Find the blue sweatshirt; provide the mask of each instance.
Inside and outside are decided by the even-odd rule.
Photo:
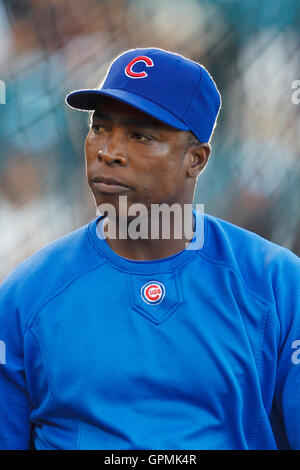
[[[187,249],[167,258],[151,261],[133,261],[118,256],[101,236],[101,217],[47,246],[19,265],[0,287],[0,449],[91,449],[154,449],[161,450],[192,449],[300,449],[300,259],[287,250],[268,242],[256,235],[214,217],[204,215],[204,244],[195,249]],[[197,212],[197,227],[202,216]]]

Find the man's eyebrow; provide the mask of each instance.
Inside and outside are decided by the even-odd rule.
[[[97,118],[108,121],[112,120],[112,117],[106,114],[99,111],[94,111],[94,114],[93,112],[92,118]]]
[[[132,126],[141,128],[156,129],[157,129],[159,125],[158,123],[156,124],[154,120],[141,119],[129,117],[125,116],[126,117],[121,117],[119,121],[121,125],[128,126]],[[92,116],[92,118],[97,118],[106,121],[113,121],[114,117],[111,115],[103,113],[99,111],[95,111]]]
[[[151,129],[157,129],[160,125],[153,120],[141,119],[128,117],[124,117],[120,119],[120,123],[123,125],[128,126]]]

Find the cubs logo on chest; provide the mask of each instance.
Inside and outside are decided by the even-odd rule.
[[[145,303],[155,305],[160,303],[163,299],[165,295],[165,288],[163,284],[159,282],[155,281],[151,281],[147,283],[141,288],[141,296]]]

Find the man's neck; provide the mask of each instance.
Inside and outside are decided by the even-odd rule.
[[[127,225],[127,234],[120,230],[120,225],[117,220],[115,234],[110,238],[108,229],[109,221],[104,229],[105,237],[112,250],[120,256],[128,259],[141,261],[144,260],[153,260],[165,258],[174,255],[183,250],[188,246],[193,237],[195,229],[195,218],[193,214],[190,215],[189,223],[182,221],[181,232],[181,236],[179,239],[178,235],[180,232],[178,229],[178,223],[174,234],[174,222],[170,222],[170,228],[169,233],[163,233],[161,228],[156,238],[151,237],[151,221],[148,225],[148,237],[145,239],[141,238],[133,239],[130,235],[130,225]]]

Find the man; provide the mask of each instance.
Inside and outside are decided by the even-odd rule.
[[[36,449],[300,449],[300,294],[300,260],[290,252],[238,227],[200,212],[188,210],[190,230],[178,236],[174,232],[186,222],[178,217],[191,205],[196,179],[207,163],[210,149],[209,143],[220,107],[220,96],[214,82],[204,67],[178,55],[158,49],[136,49],[124,53],[112,63],[101,89],[72,92],[66,99],[73,108],[94,111],[85,149],[88,181],[101,214],[96,220],[46,247],[21,264],[0,287],[0,327],[2,350],[0,384],[1,408],[0,441],[2,449],[28,448],[31,440]],[[152,214],[152,209],[163,204],[181,208],[170,221],[170,236],[165,240],[161,228],[150,238],[149,233],[157,226],[158,216]],[[141,211],[139,238],[133,228],[135,203]]]

